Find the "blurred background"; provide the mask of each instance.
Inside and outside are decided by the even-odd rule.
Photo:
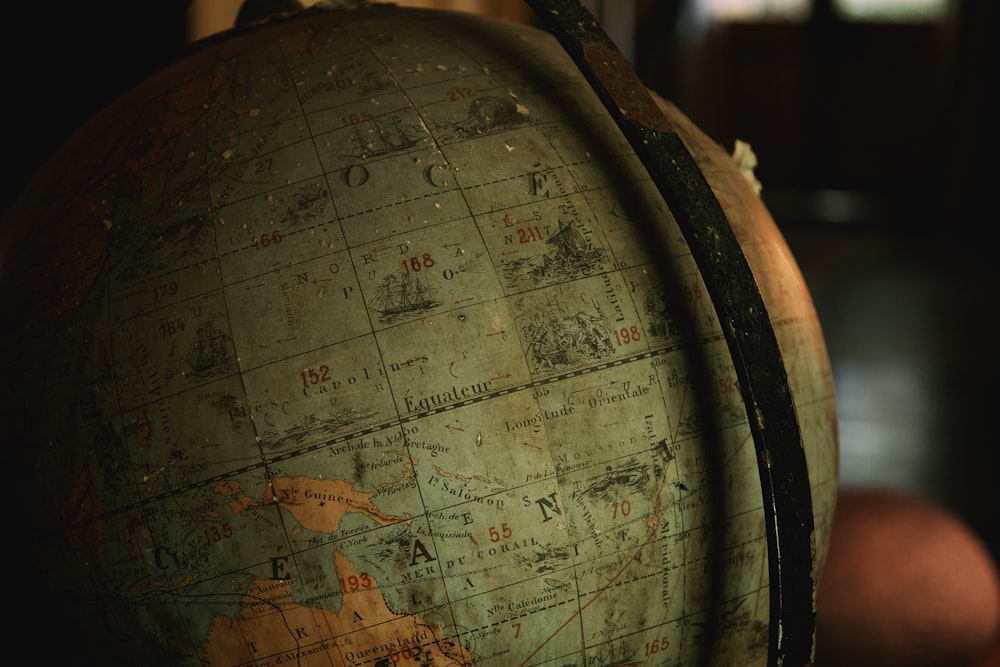
[[[1000,364],[992,344],[998,270],[991,225],[997,222],[989,197],[995,134],[986,123],[996,115],[996,102],[987,96],[988,47],[997,19],[997,2],[986,0],[590,0],[586,3],[629,57],[648,86],[670,100],[729,151],[737,138],[750,143],[758,158],[762,195],[800,262],[824,326],[835,375],[839,405],[842,487],[898,489],[918,495],[964,519],[1000,559],[1000,498],[997,481],[999,439],[991,417],[997,405]],[[147,2],[112,0],[100,3],[25,3],[7,10],[3,59],[4,176],[0,204],[5,209],[24,181],[79,124],[141,79],[182,53],[187,44],[231,25],[240,0],[206,0]],[[474,11],[531,23],[531,14],[519,0],[442,0],[395,3]]]

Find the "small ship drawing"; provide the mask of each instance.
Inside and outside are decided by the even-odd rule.
[[[529,265],[534,264],[527,272],[527,276],[537,282],[542,279],[565,278],[573,278],[582,275],[589,275],[600,270],[605,254],[603,249],[593,246],[579,229],[570,222],[563,223],[560,220],[558,230],[547,239],[548,250],[540,257],[541,264],[536,264],[537,259],[528,260]],[[520,268],[515,264],[510,267],[516,271]]]
[[[574,257],[580,253],[584,253],[591,250],[591,246],[580,232],[570,223],[564,223],[560,221],[558,230],[548,239],[548,243],[554,246],[556,256],[560,258],[565,258]]]
[[[440,304],[434,298],[435,291],[420,281],[419,277],[409,273],[403,273],[402,275],[392,274],[386,276],[374,299],[374,305],[384,322],[390,321],[400,316],[433,308]]]
[[[207,321],[200,324],[196,332],[195,339],[184,358],[193,374],[197,377],[210,377],[223,373],[230,361],[229,337],[216,327],[212,321]]]
[[[409,149],[420,143],[420,138],[414,136],[411,128],[405,128],[396,116],[387,121],[375,119],[353,126],[351,131],[341,144],[343,155],[363,159],[375,157]]]

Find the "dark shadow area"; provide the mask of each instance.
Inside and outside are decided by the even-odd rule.
[[[123,93],[173,59],[185,46],[187,0],[169,0],[149,3],[111,0],[100,3],[18,3],[6,10],[0,47],[3,87],[2,119],[5,131],[6,167],[0,188],[0,212],[5,211],[27,180],[60,145],[82,124]]]

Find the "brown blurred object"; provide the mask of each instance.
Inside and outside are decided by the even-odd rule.
[[[957,517],[912,495],[880,490],[843,491],[839,499],[833,525],[831,549],[819,586],[817,605],[817,663],[818,667],[862,666],[952,667],[967,666],[986,667],[985,654],[1000,630],[1000,576],[995,562],[978,537]]]
[[[984,654],[979,657],[973,667],[1000,667],[1000,631],[999,629],[990,647]]]
[[[392,0],[381,3],[402,6],[478,13],[497,18],[527,23],[535,23],[534,16],[529,6],[518,0]],[[186,23],[187,39],[192,42],[232,27],[235,18],[244,0],[191,0],[186,12]],[[317,0],[294,0],[303,6],[310,7],[317,4]]]

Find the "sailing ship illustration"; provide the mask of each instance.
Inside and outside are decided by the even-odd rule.
[[[603,263],[606,257],[605,252],[602,248],[594,246],[573,222],[565,222],[559,221],[557,230],[546,239],[545,251],[540,255],[515,259],[507,262],[504,268],[505,278],[508,287],[514,288],[520,280],[529,279],[535,284],[573,279],[599,272],[603,269]]]
[[[617,639],[594,647],[596,654],[592,658],[592,663],[603,665],[612,665],[616,667],[634,667],[639,664],[638,659],[639,648],[631,646],[621,639]]]
[[[435,290],[421,282],[418,275],[409,273],[386,275],[375,297],[373,305],[378,312],[383,323],[388,323],[401,316],[427,310],[438,306],[439,302],[434,298]]]
[[[341,155],[345,157],[354,157],[360,159],[365,159],[407,150],[419,144],[421,139],[414,131],[412,127],[405,127],[397,116],[390,119],[383,119],[373,118],[363,123],[354,125],[340,144]]]
[[[549,272],[568,273],[574,276],[581,274],[590,274],[600,269],[604,256],[603,249],[594,247],[572,222],[565,222],[559,221],[558,229],[546,242],[551,248],[544,256],[543,266],[534,269],[544,275]]]
[[[193,376],[201,378],[213,377],[224,372],[229,365],[231,360],[229,336],[215,326],[213,321],[204,321],[199,325],[193,342],[184,358]]]
[[[591,247],[582,234],[573,226],[571,222],[564,223],[559,220],[559,227],[556,233],[551,236],[547,243],[555,247],[555,256],[561,259],[566,259],[591,250]]]

